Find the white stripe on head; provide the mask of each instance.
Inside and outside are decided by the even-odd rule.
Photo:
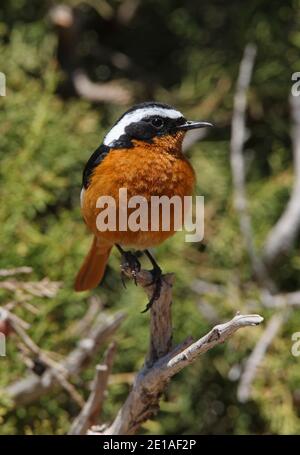
[[[183,117],[182,113],[174,109],[155,106],[147,107],[139,108],[124,115],[112,128],[105,137],[103,143],[108,146],[112,146],[114,141],[119,139],[125,132],[125,128],[132,123],[141,121],[144,118],[150,116],[157,115],[162,117],[175,119]]]

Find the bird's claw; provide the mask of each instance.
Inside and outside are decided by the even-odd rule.
[[[121,268],[122,269],[121,274],[121,279],[124,287],[126,288],[125,279],[124,281],[125,276],[126,276],[124,271],[126,270],[130,270],[130,272],[133,278],[135,285],[137,285],[137,281],[136,279],[137,273],[139,273],[141,269],[141,265],[139,261],[135,255],[129,251],[128,252],[124,252],[122,255],[122,259]]]
[[[161,291],[162,283],[162,271],[159,267],[155,267],[151,272],[153,278],[152,281],[146,286],[154,286],[153,292],[151,297],[145,308],[141,313],[144,313],[148,311],[152,306],[155,301],[159,299]]]

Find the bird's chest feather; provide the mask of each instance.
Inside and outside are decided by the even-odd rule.
[[[121,149],[111,151],[94,171],[89,186],[84,194],[83,209],[83,214],[87,224],[92,230],[99,210],[96,206],[98,198],[102,196],[112,196],[116,202],[117,208],[119,204],[119,188],[127,188],[127,198],[134,196],[143,196],[149,201],[152,196],[166,196],[171,197],[175,195],[182,197],[192,195],[194,187],[195,181],[194,171],[188,161],[181,155],[174,155],[156,150],[145,149],[136,147],[136,148],[125,150]]]
[[[171,197],[176,194],[182,196],[191,194],[193,190],[195,179],[193,169],[187,160],[182,156],[174,156],[170,154],[141,148],[125,150],[117,150],[111,151],[101,164],[95,170],[91,180],[91,183],[87,191],[87,197],[90,193],[90,198],[93,199],[102,195],[109,195],[116,197],[120,188],[127,188],[128,193],[128,197],[139,195],[147,198],[153,195],[166,195]]]

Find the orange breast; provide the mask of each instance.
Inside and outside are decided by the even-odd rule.
[[[180,143],[180,147],[174,147],[175,143],[171,149],[162,148],[161,140],[170,145],[170,141],[165,136],[151,145],[136,141],[135,147],[128,149],[117,149],[110,151],[93,173],[89,186],[84,194],[83,207],[83,216],[88,226],[98,238],[109,243],[119,243],[125,246],[133,246],[138,249],[144,249],[159,244],[174,233],[174,228],[164,232],[160,227],[157,232],[146,231],[118,231],[118,227],[115,232],[108,231],[99,233],[96,226],[96,219],[100,211],[96,206],[98,198],[102,196],[112,196],[116,202],[117,210],[119,206],[119,188],[127,188],[128,199],[134,196],[141,196],[150,201],[151,196],[177,196],[181,198],[192,195],[195,182],[194,172],[190,164],[180,152],[182,137],[176,138]],[[173,211],[171,217],[171,228],[173,225]],[[128,210],[128,216],[133,211]],[[150,224],[150,211],[148,217]]]

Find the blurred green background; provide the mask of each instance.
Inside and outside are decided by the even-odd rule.
[[[229,152],[230,128],[235,81],[245,45],[250,41],[257,45],[257,57],[250,89],[247,123],[250,135],[245,147],[247,167],[247,187],[257,249],[262,246],[269,230],[281,214],[288,200],[293,181],[293,170],[288,97],[290,93],[292,72],[300,70],[300,0],[241,2],[237,0],[203,2],[174,0],[107,0],[64,1],[78,26],[67,36],[68,18],[54,16],[56,1],[2,0],[0,8],[0,69],[7,77],[7,95],[0,98],[0,268],[31,266],[34,271],[30,279],[48,278],[64,282],[55,299],[33,299],[40,311],[39,315],[25,314],[31,325],[30,334],[40,347],[64,355],[72,349],[77,339],[68,336],[68,328],[86,313],[90,295],[101,296],[109,313],[122,309],[129,314],[115,337],[119,349],[112,374],[133,373],[141,366],[147,348],[149,316],[139,314],[146,302],[145,295],[130,282],[124,291],[119,276],[119,256],[113,252],[103,286],[91,293],[76,294],[72,289],[74,277],[89,246],[91,239],[82,220],[79,205],[82,171],[86,161],[102,140],[105,132],[122,112],[135,102],[153,99],[173,104],[189,118],[213,121],[218,126],[187,152],[197,173],[197,194],[205,195],[206,207],[205,240],[200,244],[185,244],[183,233],[179,233],[156,250],[157,258],[164,271],[173,271],[176,275],[173,310],[175,342],[191,334],[197,337],[209,330],[214,323],[228,319],[237,311],[259,312],[268,320],[273,312],[260,306],[258,298],[259,291],[254,281],[233,205]],[[193,365],[175,377],[162,400],[159,415],[141,427],[141,433],[172,434],[287,434],[300,433],[300,360],[290,354],[292,333],[300,330],[300,315],[295,310],[270,347],[258,371],[251,400],[241,404],[237,398],[238,371],[264,328],[244,330],[202,357]],[[79,410],[65,391],[56,390],[31,405],[13,410],[4,393],[0,395],[0,434],[64,434]],[[119,102],[95,102],[78,95],[73,76],[80,67],[93,82],[114,83],[123,90]],[[272,273],[280,291],[293,291],[300,287],[299,243]],[[20,360],[16,343],[11,336],[6,358],[0,358],[0,388],[25,375],[26,368]],[[131,384],[117,379],[110,385],[102,420],[111,421],[126,397]],[[224,293],[200,297],[191,285],[196,278],[223,285]],[[92,364],[74,383],[84,395],[88,396],[88,384],[95,372]],[[0,290],[0,304],[6,303],[11,297],[8,291]]]

